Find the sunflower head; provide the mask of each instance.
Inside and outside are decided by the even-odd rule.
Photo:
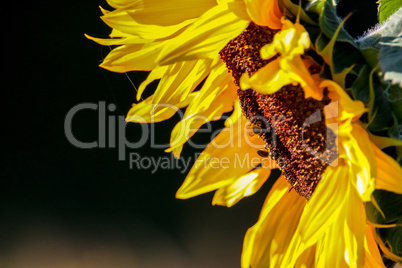
[[[139,86],[137,101],[152,81],[160,80],[154,94],[133,106],[125,120],[135,122],[158,122],[170,118],[179,109],[186,108],[183,118],[172,130],[170,147],[166,150],[179,157],[184,145],[203,124],[218,119],[234,109],[233,113],[225,122],[225,127],[204,150],[176,194],[177,198],[188,198],[211,191],[216,191],[212,203],[229,207],[258,191],[270,175],[273,168],[279,168],[282,174],[269,193],[258,221],[246,234],[241,267],[363,267],[366,263],[376,267],[383,266],[376,242],[375,230],[367,225],[365,206],[370,201],[374,203],[373,193],[377,188],[402,194],[402,184],[397,179],[402,177],[402,169],[396,161],[381,151],[383,147],[396,145],[394,139],[374,136],[369,130],[391,133],[396,127],[391,125],[402,117],[395,112],[395,84],[384,90],[386,84],[376,66],[378,50],[388,39],[367,48],[349,36],[337,18],[333,1],[326,0],[313,1],[307,7],[288,0],[220,0],[197,1],[191,0],[148,1],[108,0],[114,11],[102,10],[104,22],[113,28],[111,39],[90,38],[104,45],[116,46],[100,66],[112,71],[125,72],[134,70],[149,71],[149,77]],[[401,260],[386,245],[380,243],[383,252],[393,260]],[[250,165],[236,165],[239,157],[258,159]],[[216,169],[216,162],[225,158],[233,165]],[[379,63],[387,74],[392,76],[389,65]],[[391,95],[394,102],[384,105],[384,100]],[[384,124],[378,117],[379,112],[386,119]],[[346,88],[347,75],[352,89]]]

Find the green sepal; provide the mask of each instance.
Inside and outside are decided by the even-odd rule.
[[[360,53],[356,48],[345,42],[337,42],[335,34],[331,40],[325,35],[321,33],[316,40],[315,45],[317,51],[320,56],[322,56],[326,63],[330,66],[332,79],[344,88],[345,88],[345,79],[347,74],[351,72],[355,64],[364,63],[364,59]]]
[[[343,28],[343,24],[345,20],[343,21],[337,16],[335,7],[330,0],[319,0],[312,2],[308,8],[313,11],[320,12],[320,25],[321,33],[313,40],[316,51],[323,59],[330,68],[331,76],[330,78],[337,82],[341,87],[346,88],[346,77],[352,70],[356,64],[361,64],[365,63],[364,59],[353,39]]]
[[[324,5],[326,1],[324,0],[311,0],[307,6],[306,5],[306,10],[312,12],[313,12],[319,15],[321,14],[324,7]]]

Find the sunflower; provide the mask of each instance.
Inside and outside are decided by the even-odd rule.
[[[160,80],[153,96],[133,105],[125,120],[133,122],[158,122],[170,118],[178,109],[187,107],[182,120],[174,127],[171,136],[171,146],[166,150],[179,157],[184,145],[203,124],[221,118],[224,114],[233,110],[232,114],[225,122],[225,128],[219,133],[198,158],[175,197],[184,199],[216,190],[212,203],[230,207],[242,199],[255,193],[265,182],[274,168],[279,168],[282,173],[270,191],[264,204],[258,222],[248,230],[243,244],[242,267],[384,267],[372,227],[366,220],[365,203],[371,201],[373,191],[378,188],[402,194],[402,184],[396,180],[402,176],[402,170],[395,160],[381,151],[383,144],[394,145],[394,141],[382,143],[366,130],[366,124],[358,120],[367,110],[362,102],[352,99],[341,86],[332,80],[321,77],[323,64],[306,52],[312,47],[309,35],[297,18],[295,24],[285,16],[277,0],[207,0],[199,1],[191,0],[147,1],[109,0],[108,4],[116,9],[110,12],[103,9],[103,21],[113,29],[109,39],[89,38],[103,45],[115,46],[100,66],[114,72],[151,71],[138,90],[137,102],[151,81]]]

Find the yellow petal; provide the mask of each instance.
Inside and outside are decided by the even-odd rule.
[[[315,245],[305,250],[300,256],[297,260],[296,265],[295,263],[295,268],[310,268],[315,267],[315,259],[316,251],[316,247]]]
[[[287,84],[299,84],[304,88],[306,98],[311,97],[321,100],[323,96],[323,89],[318,87],[318,83],[322,80],[313,77],[308,70],[300,56],[309,47],[310,43],[308,35],[304,27],[299,24],[293,24],[287,20],[283,20],[284,24],[281,31],[275,35],[274,40],[271,44],[265,45],[261,50],[261,58],[266,59],[271,58],[279,53],[280,56],[259,70],[250,78],[247,73],[243,74],[240,80],[240,85],[243,90],[251,88],[262,94],[271,94],[277,91]]]
[[[367,226],[366,228],[365,247],[365,263],[366,267],[371,268],[385,268],[385,266],[382,260],[381,255],[379,251],[378,246],[375,240],[373,233],[375,231],[371,226]]]
[[[145,25],[167,26],[179,24],[184,21],[200,17],[203,13],[216,5],[216,0],[201,0],[197,1],[191,0],[170,0],[168,1],[147,1],[143,9],[129,10],[128,13],[132,18],[132,19],[140,24]]]
[[[344,233],[345,245],[345,259],[349,267],[363,267],[365,259],[364,246],[366,219],[365,208],[363,203],[355,191],[350,191],[348,199],[345,203],[346,216],[345,223]]]
[[[219,188],[215,193],[212,203],[214,205],[220,205],[230,207],[234,205],[244,197],[252,195],[259,190],[261,186],[265,183],[270,174],[272,166],[267,167],[259,168],[241,176],[229,185]]]
[[[161,66],[157,67],[151,71],[146,79],[140,85],[137,92],[136,97],[137,101],[139,101],[145,89],[150,83],[163,77],[165,74],[167,70],[170,65],[168,66]]]
[[[254,90],[262,94],[272,94],[276,92],[286,85],[291,84],[300,84],[304,90],[306,98],[311,97],[321,100],[323,95],[323,90],[317,87],[316,82],[305,67],[303,62],[299,56],[289,61],[280,57],[261,68],[251,77],[249,77],[248,73],[244,73],[241,77],[240,82],[240,87],[244,90],[252,88]]]
[[[245,124],[246,120],[243,116],[242,118],[228,127],[224,128],[206,148],[196,161],[176,195],[177,198],[184,199],[188,198],[221,188],[232,183],[239,178],[239,174],[245,174],[261,162],[261,157],[256,153],[257,149],[264,146],[263,142],[259,139],[247,140],[249,138],[245,131]],[[249,144],[251,140],[252,144]]]
[[[177,103],[183,101],[211,71],[211,66],[212,60],[208,59],[198,60],[174,63],[175,64],[170,65],[166,72],[160,81],[153,98],[153,104],[164,103]],[[158,109],[158,105],[154,105],[155,113]]]
[[[304,54],[305,49],[308,49],[310,45],[310,40],[307,32],[302,25],[298,24],[299,23],[294,24],[290,21],[286,19],[283,19],[283,26],[280,32],[275,35],[273,40],[271,44],[267,44],[261,48],[261,57],[264,59],[268,59],[272,57],[277,54],[280,54],[282,57],[291,59],[296,56]]]
[[[92,37],[88,35],[85,34],[85,37],[102,45],[109,46],[113,46],[127,44],[143,44],[148,43],[152,40],[145,40],[140,38],[136,36],[131,36],[127,38],[126,37],[122,38],[105,39]]]
[[[251,88],[256,91],[263,94],[270,94],[274,93],[280,89],[284,86],[293,82],[290,76],[288,76],[286,72],[280,68],[280,64],[279,60],[274,60],[265,66],[260,69],[250,78],[248,73],[243,74],[240,79],[240,87],[244,90]]]
[[[279,7],[279,4],[277,0],[245,0],[246,6],[247,11],[250,17],[256,24],[260,25],[267,26],[272,29],[279,29],[283,26],[281,20],[283,13]]]
[[[294,267],[297,261],[299,255],[312,246],[317,243],[316,254],[316,267],[344,267],[335,265],[337,263],[344,263],[345,244],[343,239],[339,239],[339,235],[343,234],[345,222],[348,198],[350,190],[350,184],[348,176],[348,166],[342,166],[334,167],[328,166],[323,176],[310,200],[306,205],[300,220],[298,228],[289,245],[288,250],[284,258],[284,264],[288,267]],[[329,262],[333,264],[328,266]]]
[[[160,109],[156,112],[153,111],[152,98],[154,96],[151,96],[145,100],[137,104],[133,104],[133,107],[129,111],[126,117],[126,121],[130,122],[139,123],[153,123],[163,121],[171,117],[175,114],[178,109],[186,106],[196,97],[198,93],[192,93],[183,101],[179,103],[167,104],[163,104],[165,105],[160,104]]]
[[[296,56],[291,60],[281,60],[280,63],[281,69],[285,71],[287,76],[294,82],[299,83],[303,89],[305,94],[305,98],[312,97],[318,100],[321,100],[323,96],[323,90],[316,85],[319,83],[320,79],[315,79],[309,72],[300,56]]]
[[[329,92],[329,98],[331,98],[332,102],[338,101],[339,106],[335,108],[339,108],[340,114],[339,121],[347,120],[348,119],[359,118],[366,110],[363,103],[360,101],[353,100],[346,92],[346,91],[333,81],[329,80],[323,80],[319,86],[321,88],[327,88]]]
[[[281,266],[283,257],[288,249],[288,245],[292,238],[296,229],[301,214],[306,203],[305,199],[300,197],[296,192],[289,192],[289,185],[282,175],[271,189],[262,209],[258,222],[248,230],[244,240],[242,258],[242,267],[287,267]]]
[[[160,39],[170,36],[184,28],[195,21],[201,14],[216,4],[216,2],[212,0],[202,1],[183,1],[171,0],[166,3],[155,1],[148,1],[145,3],[139,3],[124,7],[108,13],[101,17],[103,21],[112,28],[128,34],[134,35],[146,39]]]
[[[345,252],[344,239],[342,239],[342,235],[344,226],[343,224],[333,224],[328,230],[322,240],[318,241],[317,245],[316,254],[316,267],[330,267],[339,268],[348,267],[348,266],[345,260]]]
[[[234,101],[237,97],[237,91],[231,76],[227,71],[225,64],[221,62],[218,67],[214,68],[211,72],[200,91],[198,96],[189,106],[186,110],[184,117],[173,129],[171,137],[171,147],[165,151],[174,153],[175,157],[179,157],[181,151],[184,143],[193,136],[198,129],[204,124],[210,121],[217,120],[225,113],[232,110]]]
[[[394,159],[383,152],[376,146],[373,144],[372,145],[375,154],[377,165],[377,172],[376,189],[381,189],[397,193],[402,195],[402,169],[398,163]]]
[[[352,130],[347,140],[345,138],[341,138],[340,143],[344,148],[347,155],[346,163],[349,165],[351,173],[351,183],[354,185],[362,200],[368,202],[371,200],[371,195],[375,188],[375,182],[377,175],[375,155],[370,142],[368,134],[362,127],[354,123]]]
[[[111,71],[121,73],[130,71],[135,70],[149,71],[153,69],[157,66],[156,58],[157,58],[161,50],[162,46],[162,42],[151,42],[153,43],[141,44],[129,44],[117,47],[111,51],[100,66]]]
[[[116,8],[123,8],[127,6],[134,5],[138,5],[143,3],[143,0],[107,0],[107,2],[111,7]]]
[[[401,147],[402,145],[402,141],[392,138],[380,136],[373,135],[371,132],[368,133],[371,141],[380,149],[382,149],[393,146]]]
[[[249,22],[238,17],[228,8],[227,4],[221,4],[208,10],[186,29],[182,33],[166,42],[161,55],[157,60],[161,65],[173,63],[177,61],[190,60],[204,58],[214,58],[225,45],[231,40],[239,35],[247,26]]]
[[[299,229],[300,234],[305,247],[309,247],[318,241],[323,235],[326,230],[338,217],[342,209],[344,202],[346,202],[345,197],[350,190],[350,184],[348,176],[349,170],[347,166],[339,166],[335,168],[328,166],[322,177],[310,200],[307,204],[300,220]]]

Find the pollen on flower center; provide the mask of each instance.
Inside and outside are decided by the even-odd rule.
[[[277,162],[284,175],[296,192],[307,199],[311,197],[326,168],[336,157],[335,135],[326,127],[324,117],[324,108],[330,101],[326,93],[321,101],[305,97],[303,89],[298,85],[287,85],[274,94],[266,95],[259,94],[251,89],[245,90],[238,89],[238,93],[243,112],[252,124],[254,132],[265,142],[266,151],[259,151],[260,156],[268,156]],[[274,36],[277,31],[264,26],[259,26],[251,22],[247,29],[237,37],[229,42],[220,52],[221,59],[225,62],[228,69],[234,79],[235,84],[239,87],[239,79],[246,71],[251,75],[277,57],[266,60],[261,59],[260,54],[261,47],[272,42]],[[309,72],[317,72],[314,68]]]

